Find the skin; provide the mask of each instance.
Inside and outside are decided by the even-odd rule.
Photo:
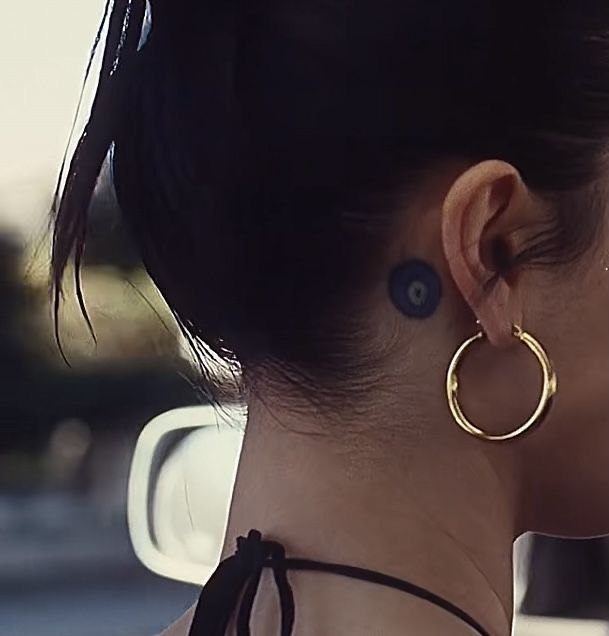
[[[407,204],[384,260],[386,271],[368,297],[374,346],[388,350],[375,387],[347,417],[292,408],[262,394],[252,398],[223,557],[233,553],[236,537],[256,527],[267,537],[283,542],[289,555],[361,566],[403,578],[449,599],[476,618],[494,636],[510,636],[513,608],[512,543],[525,531],[569,537],[609,535],[609,419],[607,409],[609,394],[609,288],[607,231],[577,264],[512,272],[484,294],[485,283],[496,271],[496,247],[499,243],[512,255],[520,251],[531,228],[548,214],[548,206],[526,187],[516,169],[503,161],[487,161],[470,167],[453,163],[429,178]],[[424,601],[394,590],[326,574],[291,572],[290,577],[296,601],[298,636],[389,635],[464,636],[475,633],[457,618]],[[447,408],[444,385],[447,365],[460,343],[481,327],[489,339],[468,353],[460,376],[463,408],[473,422],[492,434],[517,429],[536,405],[540,390],[540,370],[531,353],[511,335],[515,322],[540,340],[555,364],[559,388],[551,413],[541,425],[528,435],[506,443],[491,443],[470,436],[457,427]],[[436,313],[426,321],[407,320],[391,303],[386,288],[390,268],[412,256],[430,262],[442,278],[444,294]],[[253,629],[265,634],[278,633],[278,608],[271,574],[264,572],[254,610]],[[189,614],[168,635],[188,634]]]

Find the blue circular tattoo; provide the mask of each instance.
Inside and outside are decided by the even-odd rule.
[[[430,317],[435,311],[440,303],[442,288],[440,277],[432,267],[423,261],[419,260],[411,260],[397,266],[390,274],[389,289],[391,298],[396,307],[405,315],[411,318],[422,319]]]

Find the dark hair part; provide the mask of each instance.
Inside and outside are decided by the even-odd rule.
[[[194,344],[242,369],[242,388],[251,389],[259,370],[278,370],[312,398],[360,385],[375,362],[366,347],[365,295],[371,284],[383,275],[381,256],[389,238],[399,199],[427,170],[452,157],[474,162],[490,158],[506,160],[519,170],[528,186],[553,204],[547,226],[533,229],[529,246],[507,268],[572,261],[589,248],[598,231],[601,212],[589,199],[606,173],[609,135],[609,5],[606,0],[539,1],[437,0],[260,0],[151,1],[152,28],[145,43],[139,47],[145,6],[144,0],[115,0],[112,6],[100,80],[89,123],[73,157],[61,198],[57,200],[53,250],[53,278],[58,302],[64,268],[73,253],[78,267],[84,248],[87,209],[102,163],[110,149],[116,195],[147,269]]]

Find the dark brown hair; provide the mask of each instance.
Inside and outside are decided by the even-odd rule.
[[[555,1],[421,0],[208,0],[188,2],[150,1],[151,27],[145,42],[141,32],[147,5],[141,0],[115,0],[111,10],[99,85],[88,125],[72,159],[63,192],[56,202],[52,275],[58,303],[63,272],[72,253],[79,268],[85,242],[87,208],[102,164],[109,152],[118,201],[147,269],[194,345],[241,367],[245,381],[262,368],[276,368],[313,396],[354,385],[373,361],[365,352],[364,299],[369,282],[379,275],[380,258],[391,231],[398,198],[427,171],[445,159],[503,159],[518,168],[528,186],[552,202],[554,213],[546,226],[532,229],[530,243],[508,267],[566,262],[577,258],[591,243],[599,228],[600,206],[589,206],[590,193],[606,175],[609,132],[609,4],[604,0]]]

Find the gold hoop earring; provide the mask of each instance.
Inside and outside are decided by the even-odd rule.
[[[472,436],[490,441],[504,441],[516,438],[537,426],[544,420],[550,409],[554,396],[557,391],[557,380],[553,365],[547,353],[539,341],[516,325],[513,325],[512,335],[518,339],[532,351],[540,364],[543,378],[542,393],[536,409],[526,422],[512,432],[498,435],[491,435],[472,424],[464,414],[458,401],[458,391],[459,385],[458,374],[459,366],[465,352],[473,343],[486,337],[482,330],[464,342],[456,351],[449,365],[446,378],[446,388],[449,408],[452,415],[459,427]]]

